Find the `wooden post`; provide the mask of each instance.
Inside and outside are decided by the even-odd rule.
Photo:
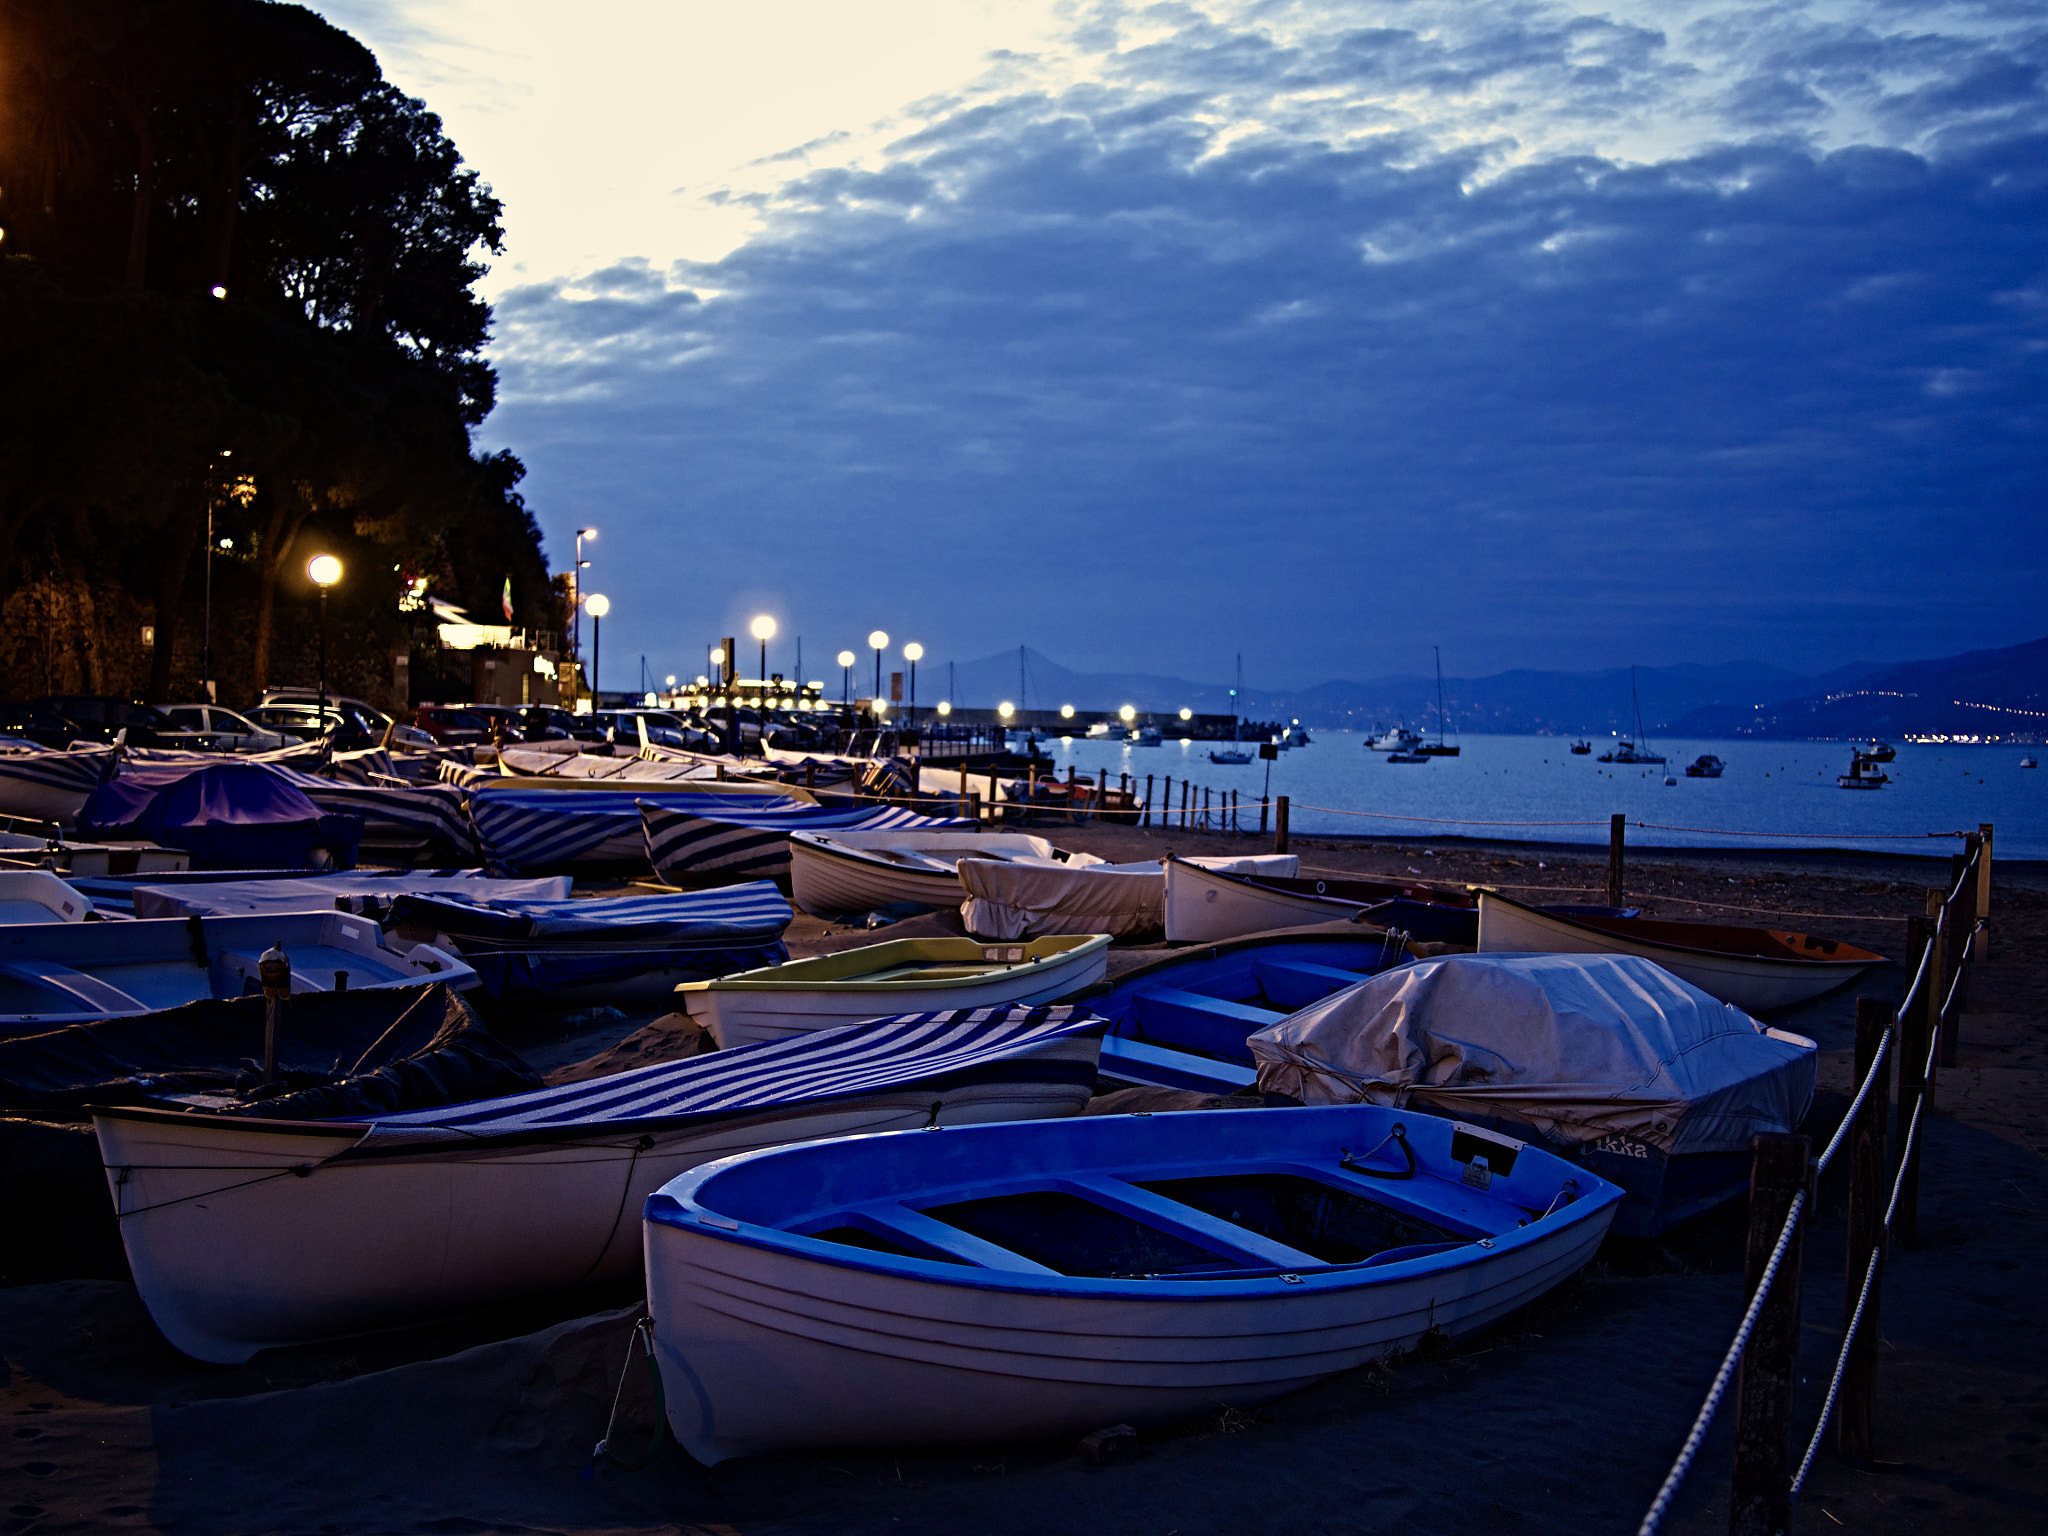
[[[1180,814],[1180,829],[1185,831],[1190,829],[1190,817],[1193,787],[1190,781],[1184,779],[1181,797]]]
[[[1078,821],[1078,796],[1076,788],[1076,765],[1070,760],[1067,785],[1068,794],[1067,799],[1068,821],[1071,826]]]
[[[805,764],[805,774],[804,783],[807,791],[815,789],[816,769],[815,760],[807,760]]]
[[[1267,800],[1263,797],[1259,803],[1260,812],[1258,834],[1262,838],[1266,835],[1267,828],[1268,812],[1269,808]]]
[[[1283,795],[1276,798],[1275,807],[1275,836],[1274,853],[1279,854],[1288,853],[1289,829],[1289,797]]]
[[[1917,1201],[1920,1142],[1917,1138],[1908,1152],[1907,1141],[1915,1107],[1930,1086],[1923,1074],[1929,1042],[1927,1008],[1918,1002],[1899,1016],[1899,1049],[1896,1136],[1904,1164],[1901,1174],[1899,1202],[1891,1230],[1895,1241],[1908,1249],[1917,1247]],[[1907,953],[1916,969],[1919,955],[1930,942],[1927,924],[1918,916],[1909,918]]]
[[[968,771],[964,757],[963,757],[960,769],[960,798],[963,804],[968,802],[970,798],[968,779]]]
[[[1623,906],[1624,872],[1625,814],[1613,814],[1610,819],[1610,839],[1607,904],[1612,907]]]
[[[977,794],[970,794],[967,798],[970,820],[979,828],[982,818],[981,797]]]
[[[1988,926],[1991,904],[1991,889],[1993,850],[1993,824],[1986,823],[1979,826],[1979,843],[1980,849],[1976,889],[1975,916],[1979,923],[1973,937],[1972,958],[1980,962],[1988,960]]]
[[[1211,788],[1204,786],[1201,792],[1201,812],[1200,821],[1201,829],[1206,832],[1212,830],[1210,811],[1211,803]]]
[[[1730,1502],[1730,1536],[1776,1536],[1787,1529],[1790,1500],[1789,1432],[1793,1390],[1797,1375],[1803,1222],[1793,1236],[1743,1354],[1736,1387],[1735,1457]],[[1804,1136],[1764,1134],[1755,1137],[1749,1208],[1746,1295],[1753,1297],[1796,1194],[1809,1187],[1810,1143]]]
[[[1233,833],[1241,830],[1238,818],[1238,792],[1233,788],[1230,792],[1229,826]]]
[[[1849,1175],[1843,1328],[1845,1336],[1855,1313],[1871,1255],[1883,1242],[1883,1216],[1887,1196],[1885,1126],[1892,1056],[1897,1054],[1898,1034],[1894,1032],[1893,1048],[1880,1067],[1846,1145]],[[1855,1339],[1850,1342],[1836,1424],[1836,1451],[1847,1460],[1866,1461],[1873,1456],[1875,1387],[1878,1358],[1882,1258]],[[1868,1076],[1885,1029],[1895,1027],[1896,1011],[1879,999],[1858,998],[1855,1045],[1856,1084]]]
[[[1148,773],[1146,780],[1144,807],[1142,815],[1141,825],[1149,827],[1152,809],[1154,776]]]
[[[1172,822],[1173,807],[1172,784],[1171,775],[1164,776],[1160,809],[1160,826],[1164,829],[1170,829]]]

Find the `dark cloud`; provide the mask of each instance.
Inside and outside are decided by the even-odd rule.
[[[1658,31],[1541,8],[1390,7],[1394,26],[1315,33],[1156,11],[1092,15],[1100,37],[1151,29],[1082,84],[1056,90],[1005,63],[1004,87],[937,104],[872,167],[809,172],[768,201],[765,230],[722,262],[664,270],[640,262],[512,292],[498,305],[506,399],[491,427],[529,459],[535,503],[560,526],[598,519],[616,652],[695,672],[696,644],[769,604],[807,641],[806,670],[878,623],[962,660],[1025,639],[1065,661],[1201,674],[1243,648],[1276,680],[1385,671],[1440,638],[1466,672],[1497,666],[1767,656],[1800,666],[2006,642],[2043,629],[2044,218],[2048,205],[2039,29],[1899,35],[1774,12],[1689,23],[1681,58]],[[1659,159],[1568,151],[1571,128],[1691,90],[1716,129]],[[1418,117],[1408,93],[1488,97],[1469,112]],[[1846,113],[1877,130],[1825,139]]]

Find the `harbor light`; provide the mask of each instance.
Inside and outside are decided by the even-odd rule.
[[[1180,719],[1184,722],[1191,721],[1193,712],[1190,707],[1182,707],[1179,712]]]
[[[916,663],[924,654],[924,648],[920,643],[912,641],[905,644],[902,648],[902,653],[910,665],[909,718],[914,726],[916,717]]]
[[[599,691],[599,666],[601,655],[601,619],[608,614],[610,606],[608,598],[600,593],[592,593],[582,605],[593,617],[593,649],[589,688],[594,700]]]
[[[609,602],[607,597],[600,593],[593,593],[585,602],[585,609],[596,619],[600,619],[609,613]]]
[[[319,708],[318,723],[321,735],[326,734],[327,682],[327,599],[329,589],[341,580],[343,573],[342,563],[331,555],[322,554],[313,558],[308,565],[308,576],[318,586],[320,598],[319,641]]]
[[[885,631],[878,629],[868,635],[868,643],[875,653],[875,679],[873,695],[879,713],[880,701],[880,680],[882,653],[887,648],[890,638]]]
[[[997,711],[1000,718],[1006,721],[1014,715],[1014,705],[1007,700],[1000,703]]]
[[[758,615],[751,621],[750,632],[760,643],[760,668],[759,675],[765,684],[768,676],[765,661],[765,648],[767,639],[774,637],[777,631],[777,622],[772,616]]]
[[[671,674],[666,676],[665,681],[665,685],[668,689],[672,690],[676,687],[678,680],[676,675]]]
[[[1131,724],[1135,719],[1136,711],[1133,705],[1127,704],[1119,708],[1119,718],[1126,724]]]
[[[937,706],[937,713],[942,717],[948,717],[952,711],[952,706],[950,702],[941,700]]]
[[[1062,704],[1060,711],[1062,719],[1072,719],[1075,714],[1075,708],[1070,704]]]
[[[850,705],[850,669],[857,659],[854,652],[849,649],[839,652],[836,659],[842,670],[842,706]]]

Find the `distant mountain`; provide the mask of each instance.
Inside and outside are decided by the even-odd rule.
[[[1996,735],[2007,740],[2040,740],[2048,721],[2048,638],[2024,645],[1927,662],[1853,664],[1813,677],[1757,661],[1637,669],[1634,682],[1649,736],[1845,738],[1872,735]],[[1206,715],[1231,713],[1230,685],[1145,673],[1081,673],[1027,648],[956,664],[929,664],[920,670],[919,693],[927,705],[946,697],[963,706],[988,708],[1006,700],[1023,709],[1105,711],[1131,704],[1142,713],[1166,715],[1185,707]],[[1632,733],[1629,669],[1623,667],[1594,672],[1511,671],[1480,679],[1444,678],[1448,729],[1520,734],[1608,735]],[[1240,714],[1259,720],[1299,720],[1313,727],[1361,729],[1398,722],[1433,731],[1437,713],[1436,680],[1428,675],[1395,675],[1362,682],[1334,680],[1303,690],[1272,690],[1248,683]]]
[[[1734,738],[1815,739],[1938,737],[2038,743],[2048,738],[2048,638],[2016,646],[1876,669],[1858,678],[1837,681],[1806,694],[1745,709],[1720,705],[1698,708],[1673,723],[1672,734]]]

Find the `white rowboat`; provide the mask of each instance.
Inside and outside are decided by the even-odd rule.
[[[1058,864],[1065,856],[1046,839],[1023,834],[980,834],[972,832],[925,832],[907,828],[895,831],[790,832],[789,837],[791,888],[794,902],[802,911],[821,916],[868,912],[890,904],[909,903],[936,908],[957,907],[965,894],[955,867],[965,858]]]

